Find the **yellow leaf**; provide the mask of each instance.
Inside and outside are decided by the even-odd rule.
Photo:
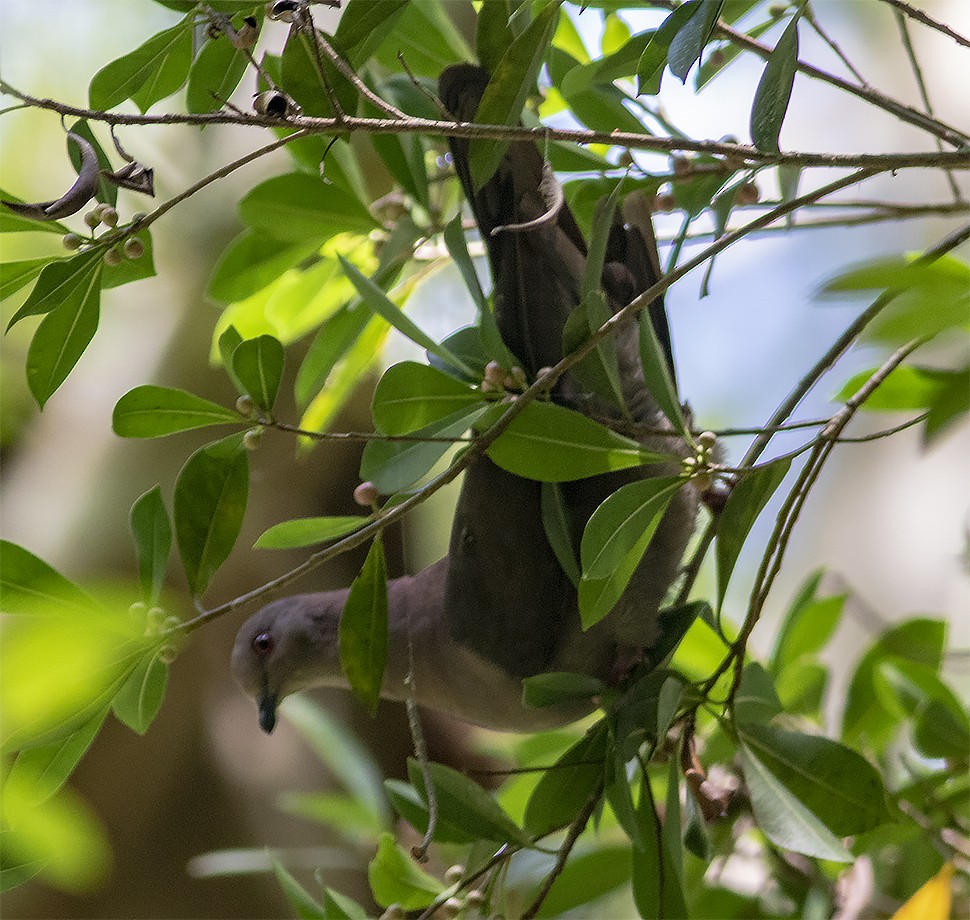
[[[949,920],[952,900],[951,883],[954,867],[952,863],[946,863],[938,873],[924,884],[893,916],[890,920]]]

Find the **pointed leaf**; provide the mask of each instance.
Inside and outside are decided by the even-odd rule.
[[[599,70],[599,78],[604,79],[612,76],[611,69],[628,70],[628,65],[624,66],[628,59],[627,47],[633,52],[642,47],[642,51],[635,66],[638,82],[637,94],[656,95],[659,91],[664,70],[668,62],[669,50],[672,42],[678,33],[693,17],[697,13],[700,0],[692,0],[674,10],[653,33],[646,32],[631,39],[626,46],[611,56],[616,61],[604,61]],[[648,39],[647,44],[643,48],[642,41]]]
[[[581,559],[584,579],[593,580],[607,578],[648,532],[651,536],[655,532],[672,498],[684,484],[682,476],[650,478],[622,486],[600,504],[585,527],[581,545]]]
[[[99,275],[103,266],[102,253],[96,249],[65,259],[47,260],[48,264],[41,268],[37,283],[25,302],[17,311],[6,326],[8,331],[19,321],[28,316],[45,314],[66,303],[80,303],[88,294],[93,276]]]
[[[428,907],[444,887],[432,876],[422,871],[396,844],[392,834],[383,834],[379,842],[377,854],[368,866],[368,877],[374,898],[381,907],[388,907],[392,904],[398,904],[404,911],[416,911]]]
[[[657,813],[649,780],[645,775],[641,796],[636,811],[642,847],[634,847],[632,884],[634,901],[642,918],[687,918],[688,914],[681,885],[673,859],[667,848],[661,823]]]
[[[580,581],[578,592],[579,609],[583,629],[589,629],[610,613],[622,595],[645,552],[653,534],[652,530],[641,536],[627,555],[607,577],[602,579],[592,579],[584,578]]]
[[[573,584],[578,586],[581,576],[576,552],[575,537],[559,483],[542,482],[541,487],[541,506],[544,531],[551,547],[560,565]]]
[[[112,708],[117,718],[138,734],[145,734],[157,714],[164,697],[168,676],[168,666],[161,661],[157,651],[152,651],[142,659],[112,701]]]
[[[235,348],[232,357],[233,376],[244,387],[244,392],[250,396],[257,407],[268,413],[272,410],[281,381],[284,363],[284,352],[282,344],[274,336],[262,335],[256,338],[244,341]]]
[[[0,543],[0,611],[10,614],[51,612],[60,608],[74,608],[79,611],[90,609],[95,602],[85,591],[56,571],[44,561],[17,544],[2,539]]]
[[[191,456],[181,470],[176,481],[173,506],[177,542],[190,589],[195,597],[204,593],[212,577],[228,556],[239,534],[248,496],[248,452],[242,447],[242,435],[234,435],[202,447]]]
[[[830,830],[838,836],[860,833],[892,820],[887,805],[886,792],[880,775],[866,759],[850,748],[824,737],[789,731],[765,723],[746,723],[738,726],[739,736],[750,752],[807,808]]]
[[[641,362],[646,388],[666,417],[678,432],[686,433],[687,428],[677,391],[667,358],[659,341],[648,311],[644,310],[639,314],[640,346]]]
[[[135,545],[143,596],[147,605],[152,606],[157,603],[163,586],[171,549],[171,528],[166,510],[163,503],[159,486],[155,486],[135,501],[130,514],[130,528]]]
[[[543,707],[576,700],[587,699],[603,693],[608,687],[597,678],[586,674],[567,672],[547,672],[523,679],[523,703],[528,706]]]
[[[433,367],[408,361],[393,365],[384,373],[375,390],[373,401],[374,420],[379,430],[390,435],[401,435],[410,433],[457,412],[468,409],[482,401],[481,393]]]
[[[550,0],[535,17],[532,22],[509,46],[498,63],[484,92],[474,120],[483,124],[512,125],[519,121],[526,98],[532,92],[545,54],[555,29],[561,0]],[[504,141],[479,139],[470,143],[469,166],[475,188],[481,188],[494,173],[509,143]]]
[[[91,109],[108,110],[128,99],[134,100],[143,114],[154,103],[174,93],[185,82],[192,59],[192,22],[189,16],[174,26],[157,33],[136,49],[106,65],[92,78],[89,91]]]
[[[340,17],[334,37],[355,67],[364,63],[392,29],[407,5],[407,0],[374,0],[362,3],[358,1],[348,5]]]
[[[488,450],[488,455],[497,465],[516,475],[547,482],[570,481],[664,459],[661,455],[643,450],[637,442],[619,435],[579,413],[548,402],[532,402],[522,411]]]
[[[334,517],[319,517],[296,519],[282,522],[267,529],[255,542],[254,547],[265,549],[287,549],[303,547],[331,541],[347,535],[359,529],[368,522],[368,518],[361,516],[338,516]]]
[[[7,298],[37,278],[43,269],[57,260],[54,256],[40,258],[0,263],[0,301]]]
[[[734,699],[733,713],[737,722],[746,724],[767,722],[783,710],[772,679],[762,666],[756,662],[749,662],[744,669],[739,687]]]
[[[351,263],[341,256],[339,258],[345,274],[354,285],[367,306],[410,339],[444,361],[465,372],[471,372],[459,359],[442,346],[435,342],[405,315],[398,305],[394,303],[374,281],[364,275]]]
[[[327,920],[328,916],[323,907],[310,894],[275,858],[272,862],[275,876],[280,887],[290,905],[301,920]]]
[[[717,541],[718,607],[722,604],[730,578],[746,538],[757,518],[786,475],[791,465],[791,459],[782,459],[771,463],[741,478],[734,486],[718,522]]]
[[[382,541],[378,536],[373,542],[360,572],[351,585],[339,627],[339,645],[341,666],[353,690],[372,716],[376,711],[387,658],[388,642],[388,610],[386,565]]]
[[[741,743],[738,747],[745,779],[749,790],[755,818],[759,827],[772,842],[785,849],[836,862],[850,862],[852,857],[835,835],[785,787],[745,744]]]
[[[60,387],[84,352],[97,330],[100,314],[101,262],[97,267],[86,275],[83,284],[43,319],[35,333],[28,350],[26,365],[26,371],[29,388],[42,409],[52,394]]]
[[[684,83],[691,68],[702,55],[719,17],[724,0],[700,0],[696,10],[690,18],[677,32],[670,43],[668,54],[668,65],[671,73]]]
[[[242,421],[238,413],[182,390],[151,385],[142,385],[131,390],[120,398],[113,411],[112,426],[115,433],[121,437],[148,438],[214,425],[237,423]]]
[[[789,103],[798,62],[798,22],[803,8],[799,7],[779,39],[768,60],[756,92],[751,112],[750,129],[752,140],[758,149],[768,152],[778,152],[780,132]]]
[[[207,41],[193,62],[189,72],[186,99],[187,111],[191,113],[204,113],[221,110],[224,102],[229,99],[245,73],[249,59],[244,51],[235,47],[226,35],[220,34],[215,38]]]

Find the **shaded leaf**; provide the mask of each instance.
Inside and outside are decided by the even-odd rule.
[[[237,413],[183,390],[144,384],[131,390],[120,398],[113,411],[112,426],[115,433],[122,437],[151,438],[212,425],[239,423],[243,421]]]
[[[954,866],[952,862],[948,862],[930,879],[907,900],[893,915],[891,920],[948,920],[951,916],[952,894],[952,881],[954,873]]]
[[[640,354],[645,386],[667,418],[677,431],[686,433],[687,428],[676,387],[666,355],[660,343],[648,311],[644,309],[639,316],[639,332]]]
[[[602,693],[608,688],[600,679],[586,674],[567,672],[547,672],[523,679],[523,703],[528,706],[543,707],[576,700],[587,699]]]
[[[47,260],[48,264],[40,269],[37,283],[25,302],[17,311],[7,325],[7,331],[26,316],[46,314],[67,303],[80,304],[89,294],[93,279],[100,275],[103,265],[101,251],[93,250],[65,259]]]
[[[273,859],[273,870],[279,885],[290,905],[301,920],[327,920],[327,915],[323,907],[310,894],[279,862]]]
[[[145,734],[157,714],[164,697],[168,676],[168,666],[160,660],[158,652],[152,651],[142,659],[115,696],[112,702],[112,709],[117,718],[138,734]]]
[[[567,508],[564,501],[561,486],[557,483],[542,482],[541,487],[541,506],[543,526],[546,536],[559,564],[574,585],[578,586],[581,576],[576,550],[576,542]]]
[[[230,98],[243,76],[248,65],[248,58],[242,50],[236,48],[226,35],[220,34],[215,38],[207,41],[191,65],[186,93],[186,106],[189,113],[204,113],[221,110],[224,102]]]
[[[376,712],[387,658],[388,640],[388,612],[386,564],[382,542],[379,536],[373,541],[360,572],[352,583],[340,622],[338,634],[341,666],[354,692],[372,716]]]
[[[666,843],[648,779],[645,775],[641,796],[636,811],[642,845],[634,848],[632,883],[634,901],[642,918],[686,918],[688,914],[680,881]]]
[[[368,878],[374,898],[379,905],[386,908],[396,903],[405,911],[419,910],[428,906],[444,888],[433,876],[422,871],[396,844],[393,835],[388,833],[381,836],[376,855],[368,867]]]
[[[480,393],[433,367],[407,361],[393,365],[384,373],[375,390],[373,401],[374,422],[381,431],[390,435],[407,434],[462,410],[466,410],[483,401]]]
[[[776,44],[768,59],[756,92],[750,116],[750,130],[753,143],[758,149],[769,152],[778,152],[780,131],[788,108],[797,67],[799,45],[797,28],[802,9],[800,6]]]
[[[204,446],[192,454],[179,473],[175,487],[173,509],[177,542],[190,589],[194,596],[199,596],[206,590],[212,577],[228,556],[239,534],[248,496],[248,452],[242,446],[242,436],[238,434]]]
[[[532,402],[522,411],[488,450],[488,455],[497,465],[516,475],[547,482],[571,481],[602,473],[666,459],[660,455],[644,450],[637,442],[619,435],[579,413],[549,402]]]
[[[367,2],[356,1],[348,5],[340,18],[334,37],[345,52],[350,63],[356,67],[365,62],[377,47],[393,29],[407,5],[407,0],[374,0]]]
[[[143,596],[147,605],[152,606],[157,603],[163,586],[171,549],[171,528],[158,485],[137,498],[131,509],[129,523],[135,547]]]
[[[57,260],[54,256],[34,259],[0,263],[0,300],[7,298],[34,280],[46,266]]]
[[[718,522],[717,538],[718,606],[722,604],[730,578],[746,538],[759,515],[786,475],[791,465],[791,459],[780,459],[762,467],[741,478],[734,486]]]
[[[721,11],[724,0],[700,0],[689,20],[677,30],[670,43],[668,53],[668,65],[671,73],[684,83],[692,66],[699,60],[711,36]]]
[[[749,662],[744,669],[739,687],[734,699],[733,715],[738,723],[758,723],[767,722],[783,710],[772,679],[762,666],[756,662]]]
[[[692,0],[675,9],[653,33],[647,32],[633,38],[611,58],[608,65],[605,61],[598,73],[599,79],[613,78],[612,74],[615,69],[627,70],[629,57],[639,49],[643,48],[635,67],[638,95],[656,95],[659,91],[664,70],[668,62],[669,51],[672,41],[678,33],[693,17],[698,10],[700,0]],[[648,41],[644,47],[644,40]]]
[[[256,338],[243,341],[233,350],[232,361],[233,377],[243,386],[245,393],[249,395],[257,407],[268,413],[272,411],[282,376],[284,361],[284,352],[282,344],[274,336],[262,335]]]

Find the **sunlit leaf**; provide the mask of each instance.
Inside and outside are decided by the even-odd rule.
[[[368,877],[373,895],[379,906],[386,907],[396,903],[405,911],[421,910],[429,905],[444,888],[437,879],[421,870],[396,844],[393,835],[388,833],[381,836],[376,855],[368,867]]]
[[[943,868],[911,896],[893,915],[891,920],[948,920],[951,916],[952,892],[952,881],[954,873],[954,864],[948,861]]]
[[[337,539],[353,532],[367,523],[368,519],[362,516],[338,516],[336,517],[319,517],[295,519],[279,523],[266,530],[255,542],[254,547],[266,549],[288,549],[309,546]]]
[[[207,426],[242,422],[239,414],[203,398],[182,390],[151,385],[142,385],[131,390],[120,398],[113,411],[112,426],[115,433],[121,437],[150,438]]]
[[[272,410],[282,377],[284,362],[284,352],[282,344],[274,336],[263,335],[256,338],[243,341],[235,349],[232,356],[233,375],[252,399],[256,407],[268,413]]]
[[[798,33],[798,22],[803,8],[799,7],[771,52],[755,94],[750,117],[750,129],[752,140],[758,149],[769,152],[778,152],[780,131],[788,108],[797,67],[799,46]]]
[[[7,325],[7,331],[26,316],[46,314],[67,303],[80,304],[89,296],[93,280],[100,276],[103,265],[100,252],[93,250],[65,259],[46,260],[47,264],[41,267],[37,283],[25,302],[17,311]]]
[[[117,718],[138,734],[144,734],[150,726],[161,706],[164,697],[168,676],[168,666],[161,660],[157,651],[150,651],[139,663],[115,696],[112,702],[112,710]]]
[[[171,549],[171,528],[158,485],[135,500],[130,513],[130,528],[135,546],[143,597],[149,606],[157,603],[164,581]]]
[[[482,398],[479,392],[432,367],[412,362],[401,362],[390,367],[378,383],[373,400],[373,410],[375,423],[381,431],[390,435],[408,434],[447,416],[481,402]]]
[[[0,543],[0,610],[4,613],[42,613],[73,608],[79,611],[90,609],[95,603],[89,595],[42,560],[24,548],[3,539]]]

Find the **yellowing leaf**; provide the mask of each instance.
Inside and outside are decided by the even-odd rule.
[[[929,880],[911,897],[902,906],[890,920],[949,920],[951,912],[952,893],[951,882],[954,871],[953,863],[946,863],[938,873]]]

